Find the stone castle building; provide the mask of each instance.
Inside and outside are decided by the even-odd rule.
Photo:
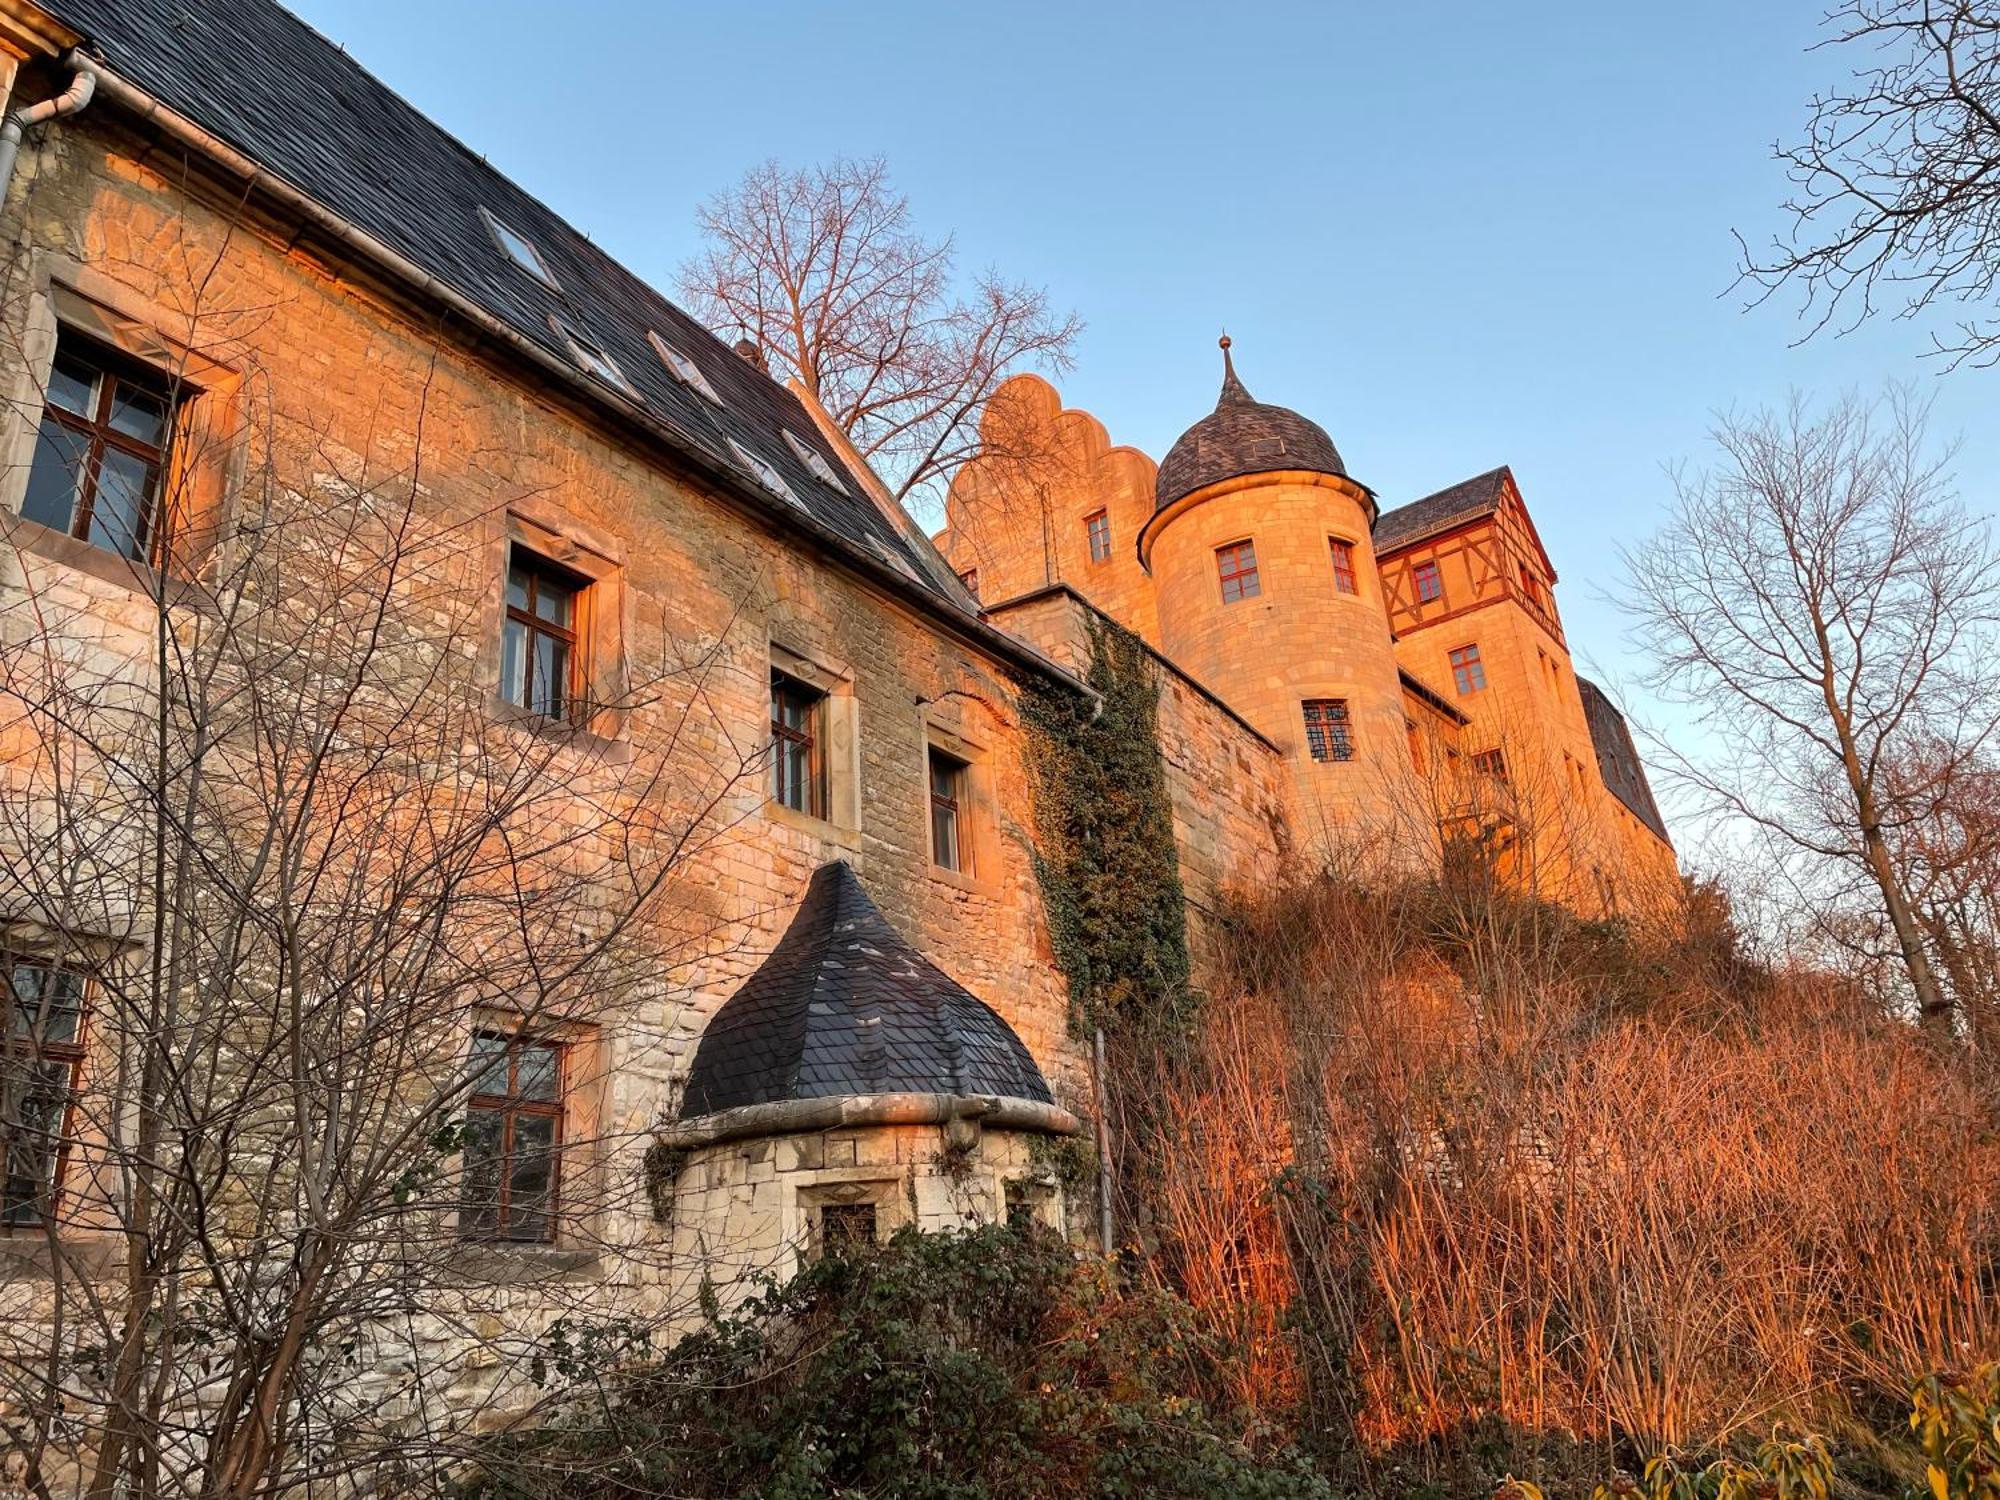
[[[389,492],[439,560],[418,586],[385,582],[384,648],[421,663],[422,688],[381,705],[396,730],[448,704],[446,752],[534,766],[541,797],[589,804],[588,860],[639,825],[674,832],[668,899],[632,909],[618,980],[556,1005],[446,994],[417,1018],[443,1040],[397,1079],[457,1125],[424,1245],[455,1315],[368,1335],[380,1355],[351,1397],[379,1414],[409,1402],[417,1349],[454,1402],[493,1397],[513,1366],[482,1318],[533,1331],[544,1287],[573,1309],[689,1306],[692,1286],[787,1267],[826,1238],[1035,1215],[1087,1238],[1094,1216],[1050,1163],[1093,1119],[1090,1050],[1073,1032],[1035,875],[1020,705],[1027,690],[1083,695],[1094,620],[1136,632],[1159,673],[1161,748],[1190,907],[1321,856],[1424,869],[1467,842],[1546,893],[1591,912],[1640,910],[1672,881],[1673,855],[1618,711],[1571,667],[1546,554],[1506,468],[1386,511],[1312,421],[1253,399],[1227,365],[1221,400],[1156,466],[1030,377],[1003,388],[934,547],[803,392],[776,383],[270,0],[0,0],[0,71],[18,144],[0,207],[0,646],[11,652],[0,689],[0,923],[11,1006],[61,993],[17,1048],[39,1083],[6,1088],[0,1280],[17,1334],[68,1284],[107,1275],[134,1234],[129,1053],[170,1054],[180,1038],[130,1021],[133,974],[162,972],[160,830],[76,809],[62,763],[75,725],[43,710],[30,660],[116,688],[135,723],[185,644],[227,616],[283,527],[379,527]],[[80,817],[94,882],[86,897],[36,833]],[[609,878],[574,903],[579,931],[625,898]],[[296,577],[331,588],[340,558],[322,551]],[[273,794],[246,753],[245,807]]]
[[[1234,825],[1211,818],[1221,786],[1178,807],[1197,889],[1259,880],[1274,848],[1288,843],[1369,873],[1434,863],[1453,842],[1467,841],[1539,893],[1593,914],[1647,913],[1677,892],[1675,856],[1622,716],[1602,690],[1575,672],[1553,592],[1557,577],[1510,470],[1503,466],[1391,510],[1351,474],[1324,429],[1299,413],[1252,399],[1223,340],[1223,385],[1214,410],[1188,428],[1157,465],[1136,449],[1112,445],[1103,426],[1034,376],[1015,377],[989,403],[981,455],[957,474],[939,543],[986,616],[1075,666],[1081,614],[1114,620],[1153,648],[1174,705],[1192,694],[1224,712],[1206,735],[1230,740],[1237,764],[1258,770],[1235,783],[1237,797],[1265,798],[1282,813],[1240,807]],[[1250,830],[1274,822],[1290,835],[1275,841]]]

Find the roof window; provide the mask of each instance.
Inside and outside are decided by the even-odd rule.
[[[721,405],[721,399],[696,363],[687,355],[656,332],[649,330],[647,336],[650,344],[674,377],[713,402]]]
[[[497,245],[514,263],[553,290],[561,289],[534,244],[525,236],[482,206],[478,211],[489,233]]]
[[[636,393],[613,358],[592,338],[562,318],[552,315],[548,319],[551,328],[567,345],[572,359],[582,369],[632,395]]]
[[[819,451],[796,436],[788,429],[782,432],[785,440],[797,457],[822,481],[843,494],[848,493],[846,486],[833,466]]]
[[[920,583],[924,582],[906,557],[877,537],[871,536],[867,540],[877,556],[911,581]]]
[[[729,444],[740,464],[752,474],[765,489],[800,508],[804,508],[799,498],[770,463],[736,440],[731,438]]]

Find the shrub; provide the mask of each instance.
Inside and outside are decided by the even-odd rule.
[[[794,1500],[852,1493],[878,1500],[973,1500],[1030,1495],[1066,1500],[1234,1495],[1255,1500],[1330,1500],[1331,1492],[1306,1463],[1239,1412],[1211,1402],[1228,1387],[1225,1353],[1200,1334],[1181,1303],[1153,1288],[1122,1286],[1107,1263],[1079,1261],[1061,1241],[1039,1230],[993,1228],[930,1235],[905,1229],[889,1245],[850,1257],[832,1255],[685,1340],[659,1361],[587,1376],[578,1387],[599,1394],[572,1401],[548,1427],[496,1440],[472,1489],[490,1500],[676,1495],[698,1500]]]

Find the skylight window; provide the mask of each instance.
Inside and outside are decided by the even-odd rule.
[[[872,549],[882,560],[890,565],[897,571],[914,582],[923,582],[909,560],[878,538],[872,536],[868,539]]]
[[[561,289],[535,246],[528,238],[483,207],[478,210],[487,229],[497,245],[514,263],[553,290]]]
[[[847,493],[847,488],[830,462],[817,450],[787,430],[782,435],[795,454],[819,479],[843,494]]]
[[[770,463],[734,439],[730,439],[730,445],[738,460],[767,490],[794,505],[804,508],[799,498]]]
[[[616,362],[596,341],[561,318],[551,315],[549,325],[566,343],[572,358],[580,368],[630,394],[636,394]]]
[[[655,332],[649,330],[648,339],[654,349],[674,377],[716,404],[721,404],[721,399],[700,369],[691,358]]]

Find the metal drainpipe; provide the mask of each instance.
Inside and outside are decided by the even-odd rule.
[[[90,103],[96,91],[97,75],[87,59],[72,49],[64,59],[75,71],[67,88],[59,95],[29,106],[9,110],[0,124],[0,202],[4,204],[25,132],[51,120],[76,114]]]

